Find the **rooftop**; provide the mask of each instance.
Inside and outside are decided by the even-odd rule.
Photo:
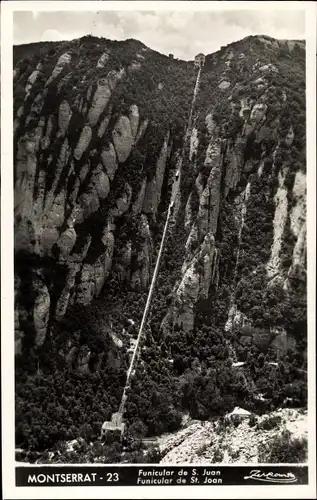
[[[237,367],[245,365],[245,362],[236,362],[232,363],[232,365],[233,367]]]
[[[252,413],[244,409],[239,407],[235,407],[234,410],[228,415],[235,415],[248,416]]]

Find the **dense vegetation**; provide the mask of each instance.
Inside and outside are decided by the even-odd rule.
[[[256,37],[231,48],[245,54],[243,59],[233,58],[229,67],[225,65],[224,48],[207,58],[194,111],[194,122],[198,129],[199,146],[193,161],[188,161],[188,144],[183,144],[184,131],[188,118],[196,75],[191,63],[173,61],[133,40],[123,43],[85,38],[77,41],[45,46],[42,52],[28,46],[17,54],[19,74],[15,89],[15,111],[21,106],[27,78],[38,62],[43,61],[43,68],[26,101],[20,126],[22,132],[32,102],[51,73],[58,57],[69,50],[73,57],[66,84],[57,92],[63,73],[48,90],[44,105],[45,113],[56,115],[60,102],[83,93],[109,70],[125,68],[128,76],[116,88],[100,122],[111,108],[113,122],[133,104],[138,104],[142,119],[149,118],[149,126],[144,137],[116,174],[108,197],[97,212],[76,229],[79,236],[74,252],[84,245],[88,227],[93,238],[85,262],[93,262],[101,255],[100,236],[105,217],[128,181],[135,197],[144,178],[152,179],[156,159],[169,129],[171,152],[167,165],[157,218],[148,218],[154,249],[150,265],[153,270],[169,201],[171,182],[179,149],[183,148],[183,168],[181,206],[175,225],[170,227],[135,377],[132,383],[125,414],[130,434],[134,439],[173,431],[180,427],[183,413],[188,412],[193,418],[206,419],[223,415],[238,405],[260,414],[283,405],[304,406],[306,402],[306,323],[305,282],[299,281],[287,294],[280,283],[269,286],[265,265],[270,257],[278,173],[282,165],[287,166],[288,199],[291,204],[295,172],[305,168],[305,63],[301,47],[295,47],[291,53],[287,46],[278,50],[265,47]],[[51,322],[50,335],[42,348],[35,349],[28,343],[16,360],[16,444],[34,450],[51,449],[57,442],[83,437],[86,443],[82,451],[83,460],[92,459],[97,453],[86,444],[99,438],[101,424],[118,409],[129,361],[127,351],[130,336],[136,338],[146,299],[146,290],[131,290],[129,275],[122,279],[118,270],[120,253],[128,241],[132,241],[132,273],[137,267],[137,257],[143,242],[138,231],[138,220],[128,211],[117,223],[114,264],[102,294],[91,306],[69,309],[62,323]],[[236,187],[226,195],[223,178],[221,184],[220,209],[216,239],[219,252],[218,281],[211,285],[208,298],[196,304],[194,330],[186,334],[181,327],[175,326],[164,337],[161,324],[173,300],[173,291],[183,264],[188,230],[184,228],[184,213],[188,195],[192,192],[192,213],[195,220],[199,202],[194,180],[199,172],[205,186],[209,173],[203,163],[210,137],[205,121],[206,113],[212,112],[216,133],[224,141],[236,146],[243,129],[243,121],[240,116],[240,100],[249,97],[255,104],[263,95],[266,90],[267,118],[259,139],[251,134],[244,146],[244,162],[252,167],[244,170]],[[256,342],[245,343],[246,329],[235,329],[229,339],[224,329],[229,309],[233,302],[248,316]],[[297,348],[279,352],[272,345],[272,329],[282,327],[297,339]],[[291,261],[294,241],[288,219],[282,239],[282,274],[285,279]],[[235,200],[245,189],[247,182],[251,183],[244,227],[240,236]],[[258,75],[252,67],[259,62],[276,64],[279,72],[265,74],[266,86],[264,90],[253,84]],[[76,144],[85,119],[74,112],[70,125],[70,144]],[[282,145],[273,163],[273,155],[278,139],[283,140],[291,126],[296,136],[290,149]],[[112,461],[122,459],[117,443],[110,443],[105,460]],[[99,161],[101,143],[95,135],[89,148],[98,152],[89,160],[91,167]],[[104,49],[109,49],[110,56],[104,69],[94,68]],[[58,159],[61,144],[56,140],[47,153]],[[224,92],[218,85],[223,72],[231,87]],[[232,348],[245,365],[240,368],[233,366]],[[142,54],[138,71],[129,70],[137,54]],[[131,449],[130,461],[137,461],[142,450]],[[230,160],[228,147],[222,159],[223,169]],[[88,361],[79,364],[78,357],[89,350]],[[113,334],[123,342],[122,349],[115,345]],[[256,174],[262,160],[264,165],[261,178]],[[148,457],[149,461],[157,459],[155,450]],[[84,83],[80,75],[84,68],[86,76]],[[74,167],[80,169],[86,157]],[[287,102],[282,99],[283,91],[287,93]]]
[[[262,463],[304,463],[307,461],[308,447],[308,443],[306,438],[292,438],[290,432],[286,430],[269,445],[262,445],[259,450],[259,461]]]

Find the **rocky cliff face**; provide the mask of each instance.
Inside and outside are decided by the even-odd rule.
[[[267,352],[284,353],[305,341],[306,218],[305,131],[305,49],[303,42],[290,43],[263,37],[249,37],[208,56],[201,74],[190,126],[185,136],[197,73],[191,62],[172,60],[145,47],[137,41],[117,42],[87,37],[70,42],[15,47],[14,56],[15,194],[16,322],[16,351],[22,353],[34,348],[40,357],[40,348],[55,345],[60,320],[67,321],[75,307],[89,308],[95,302],[120,309],[126,319],[139,326],[171,194],[173,179],[177,169],[180,177],[175,207],[148,326],[156,349],[161,349],[162,341],[174,364],[178,364],[180,348],[175,346],[175,338],[195,338],[202,324],[222,332],[238,355],[248,343]],[[73,361],[83,371],[94,371],[104,357],[100,351],[91,353],[84,338],[81,349],[74,350]],[[113,316],[111,312],[103,321],[124,339],[127,333],[122,319],[113,326]],[[200,355],[195,347],[185,364]],[[207,352],[214,348],[213,341],[207,341]]]
[[[256,57],[250,67],[250,47],[247,55],[248,67],[244,64],[246,53],[236,65],[229,56],[231,47],[226,49],[220,59],[227,59],[222,74],[235,80],[230,85],[217,85],[223,91],[218,102],[210,106],[200,127],[200,135],[193,126],[189,147],[184,149],[188,156],[185,176],[190,176],[193,184],[186,201],[184,225],[189,235],[186,243],[180,281],[174,288],[173,306],[165,318],[164,327],[182,323],[184,330],[192,330],[195,316],[194,308],[204,296],[199,293],[199,281],[203,279],[206,297],[212,302],[217,300],[217,288],[223,284],[230,290],[230,299],[226,303],[229,312],[226,329],[229,333],[239,328],[241,335],[244,324],[256,324],[273,331],[273,324],[269,327],[268,315],[258,317],[261,301],[250,297],[260,282],[264,296],[276,293],[286,306],[288,291],[291,296],[305,286],[305,196],[306,190],[304,137],[298,142],[293,129],[288,99],[292,100],[290,89],[286,92],[288,85],[282,76],[284,70],[282,66],[264,65]],[[205,236],[214,238],[212,251],[198,270],[197,263],[198,256],[205,246]],[[202,73],[200,94],[207,90],[211,77],[206,70]],[[276,43],[268,40],[265,48],[271,47],[270,56],[278,61],[282,48],[275,53]],[[247,71],[248,87],[244,87],[237,77],[242,67]],[[270,322],[281,327],[284,310]],[[293,271],[297,276],[296,284],[288,288]],[[287,347],[294,345],[294,337],[287,335]],[[230,250],[228,246],[229,240],[236,241],[235,248]],[[226,259],[236,261],[232,266]],[[242,310],[237,308],[237,297]],[[259,238],[262,246],[255,242]],[[303,100],[300,105],[303,112]]]
[[[53,258],[58,275],[63,268],[64,285],[57,291],[52,283],[54,300],[50,300],[44,278],[36,283],[31,277],[28,286],[37,290],[34,302],[34,321],[30,328],[36,331],[35,343],[38,347],[44,343],[50,320],[61,319],[71,304],[88,304],[99,295],[112,268],[121,269],[121,278],[129,281],[132,288],[139,287],[145,291],[149,283],[152,245],[146,214],[155,215],[159,205],[167,161],[174,145],[167,126],[165,137],[158,141],[148,165],[145,165],[147,145],[138,146],[149,124],[148,116],[140,121],[139,104],[133,103],[120,112],[118,106],[113,110],[114,102],[121,94],[130,77],[127,68],[121,66],[117,71],[113,68],[116,49],[106,56],[102,54],[96,65],[85,68],[90,77],[76,70],[72,80],[70,72],[86,58],[76,58],[74,48],[59,55],[63,48],[59,46],[49,51],[50,56],[45,58],[29,76],[28,72],[34,59],[38,61],[38,55],[18,61],[16,70],[16,102],[20,101],[15,117],[15,222],[15,250],[18,262],[36,261],[39,276]],[[137,234],[141,242],[140,252],[130,240],[123,248],[117,248],[115,241],[118,236],[123,217],[130,213],[134,215]],[[17,290],[16,309],[20,312],[23,308]],[[85,52],[85,39],[77,42],[80,52]],[[115,90],[121,82],[123,86],[116,96]],[[137,258],[131,267],[131,257],[137,253]],[[21,349],[21,336],[18,337],[17,350]],[[113,261],[115,246],[118,260]],[[54,68],[52,62],[58,57]],[[28,81],[23,92],[24,81]],[[95,229],[99,234],[92,234]]]

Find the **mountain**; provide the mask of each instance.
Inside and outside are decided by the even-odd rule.
[[[264,36],[250,36],[207,56],[200,71],[194,64],[160,54],[133,39],[119,42],[88,36],[68,42],[48,42],[14,47],[15,317],[16,377],[16,445],[32,450],[47,450],[58,442],[81,437],[89,441],[98,438],[102,423],[118,410],[131,354],[138,333],[167,215],[170,217],[161,262],[134,377],[128,395],[125,418],[130,434],[151,436],[178,430],[185,412],[195,419],[205,420],[223,415],[238,405],[258,413],[269,412],[282,405],[306,406],[306,204],[305,45],[303,41],[283,41]]]

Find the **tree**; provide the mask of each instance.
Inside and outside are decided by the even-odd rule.
[[[259,461],[265,463],[305,463],[307,456],[308,443],[306,438],[294,438],[289,431],[284,431],[280,436],[276,436],[273,442],[259,447]]]

